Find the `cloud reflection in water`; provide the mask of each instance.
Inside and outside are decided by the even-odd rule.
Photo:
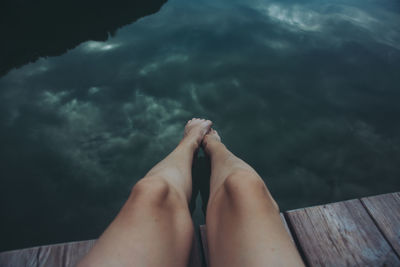
[[[131,187],[154,164],[168,153],[180,139],[185,121],[194,116],[212,119],[228,147],[256,168],[266,181],[283,210],[367,195],[399,190],[400,129],[396,121],[400,112],[398,102],[400,55],[399,14],[374,1],[366,5],[358,1],[301,2],[289,1],[188,1],[174,0],[167,3],[160,12],[123,28],[106,42],[87,42],[61,56],[43,59],[13,71],[0,79],[0,98],[3,104],[0,109],[2,147],[0,156],[3,163],[1,184],[2,208],[9,216],[3,223],[6,227],[25,227],[27,237],[41,243],[92,238],[99,234],[114,216],[125,199]],[[20,215],[21,209],[35,225],[26,226]],[[48,232],[47,240],[35,236],[34,232]],[[58,231],[60,226],[68,228],[63,234]]]

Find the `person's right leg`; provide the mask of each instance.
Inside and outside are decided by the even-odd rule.
[[[285,228],[279,214],[279,209],[269,192],[265,184],[256,171],[243,161],[235,156],[222,144],[216,131],[212,130],[209,134],[204,137],[203,144],[206,153],[210,156],[211,164],[210,194],[207,209],[206,219],[210,266],[303,266],[302,260],[295,246]]]

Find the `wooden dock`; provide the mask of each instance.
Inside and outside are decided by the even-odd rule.
[[[288,211],[281,214],[282,219],[287,226],[287,230],[292,237],[307,266],[400,266],[400,192],[381,195]],[[89,250],[96,240],[90,240],[37,247],[0,253],[0,266],[74,266]],[[200,229],[202,247],[201,250],[194,239],[189,267],[198,267],[206,265],[208,258],[207,242],[205,232],[207,227],[203,225]]]

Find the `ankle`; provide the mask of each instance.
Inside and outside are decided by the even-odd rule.
[[[205,143],[203,143],[203,148],[206,153],[210,156],[213,154],[215,154],[215,152],[221,149],[225,149],[226,148],[224,144],[221,142],[217,140],[209,140]]]
[[[184,137],[180,142],[178,146],[180,147],[184,147],[189,149],[193,151],[196,151],[198,149],[199,145],[199,144],[196,139],[191,138],[187,137]]]

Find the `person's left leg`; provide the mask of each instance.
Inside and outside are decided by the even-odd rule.
[[[92,249],[81,261],[77,266],[187,266],[194,231],[188,205],[191,195],[191,189],[192,185],[191,174],[193,155],[198,148],[204,136],[209,130],[211,126],[211,121],[196,119],[192,119],[186,124],[184,138],[171,154],[155,166],[133,187],[132,192],[127,201],[115,219],[97,241]]]

